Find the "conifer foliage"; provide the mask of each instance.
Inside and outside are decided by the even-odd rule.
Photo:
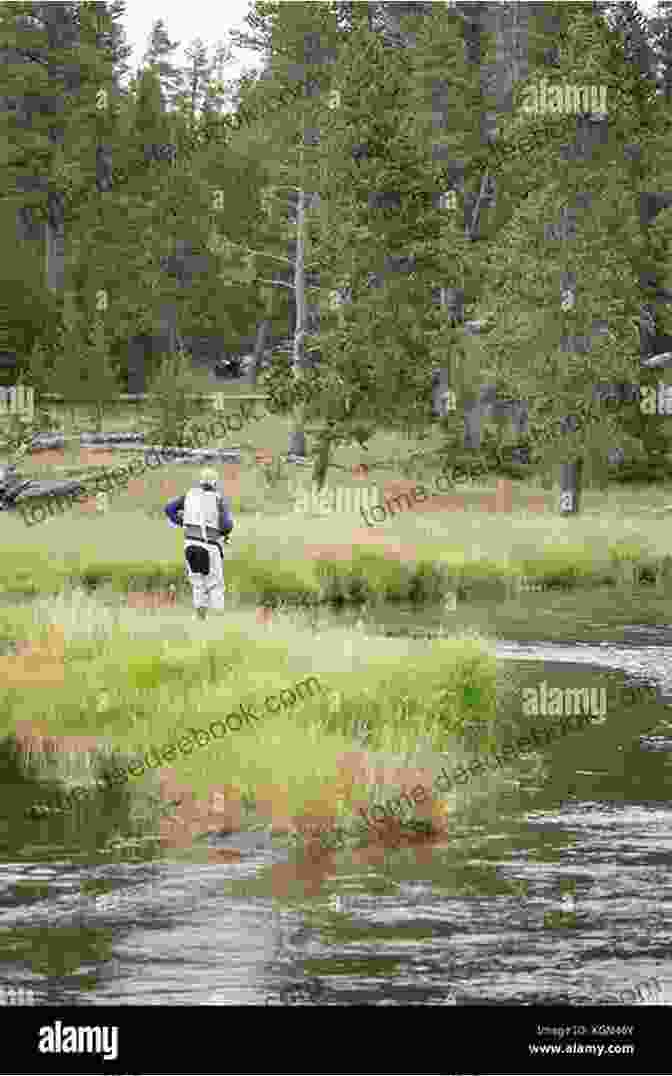
[[[126,87],[128,50],[122,27],[124,2],[0,4],[0,196],[0,237],[21,236],[15,271],[29,300],[18,299],[9,281],[0,301],[0,350],[19,355],[23,367],[43,347],[54,369],[80,396],[85,383],[104,401],[113,378],[121,388],[137,357],[144,357],[149,377],[189,339],[211,335],[222,354],[255,339],[257,361],[274,345],[273,364],[261,377],[271,410],[289,417],[291,453],[316,457],[315,481],[321,485],[335,445],[366,442],[380,428],[425,434],[436,419],[431,400],[455,389],[461,402],[486,380],[509,399],[529,401],[534,452],[569,464],[588,454],[596,432],[637,442],[650,460],[664,449],[663,423],[628,404],[606,419],[593,392],[595,384],[655,381],[638,363],[670,337],[670,230],[672,39],[669,3],[660,3],[655,19],[644,19],[635,3],[514,5],[431,4],[251,2],[246,29],[210,53],[202,40],[191,42],[182,68],[166,22],[154,23],[142,66]],[[231,46],[243,46],[265,60],[262,75],[249,69],[233,84],[224,81]],[[563,106],[571,86],[592,87],[607,111]],[[474,322],[492,326],[488,336],[476,342],[468,335]],[[56,354],[59,322],[72,357]],[[27,329],[27,307],[35,310],[34,328]],[[458,431],[444,416],[446,434]]]

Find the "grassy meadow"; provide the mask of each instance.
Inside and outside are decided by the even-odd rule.
[[[439,751],[458,761],[466,756],[460,744],[468,726],[486,740],[495,735],[500,705],[516,691],[512,682],[502,678],[487,640],[472,637],[427,641],[374,639],[352,630],[330,629],[317,636],[296,625],[290,613],[278,613],[264,624],[253,612],[237,611],[199,625],[178,607],[154,614],[138,609],[110,609],[82,591],[38,600],[28,606],[6,606],[0,610],[0,636],[5,647],[14,640],[33,640],[42,657],[22,683],[6,683],[1,693],[0,738],[17,735],[44,780],[52,774],[68,786],[93,784],[107,767],[177,742],[190,729],[203,729],[246,704],[263,719],[176,761],[169,767],[130,781],[131,796],[148,800],[157,795],[189,801],[198,829],[267,825],[279,834],[298,835],[310,819],[350,824],[357,807],[382,802],[419,783],[429,787],[439,768]],[[266,714],[264,701],[313,675],[322,690],[273,716]],[[450,804],[436,800],[428,809],[428,826],[438,826]],[[62,633],[62,654],[53,653],[54,630]],[[61,746],[50,758],[49,738]],[[361,724],[367,722],[365,750]]]
[[[247,427],[224,447],[241,447],[241,465],[219,467],[236,518],[232,544],[226,555],[227,611],[196,624],[184,572],[182,532],[169,527],[162,507],[192,485],[200,468],[171,466],[152,471],[111,496],[103,513],[88,503],[29,528],[17,512],[0,513],[0,638],[7,683],[0,690],[0,737],[16,736],[42,779],[55,774],[60,784],[94,784],[104,766],[177,741],[187,728],[203,728],[244,704],[260,709],[263,699],[313,675],[324,685],[323,693],[177,761],[172,767],[130,782],[131,797],[148,803],[157,795],[183,801],[174,818],[161,820],[161,832],[170,842],[188,841],[203,831],[269,826],[278,834],[301,837],[309,820],[351,822],[358,807],[383,802],[418,784],[430,787],[444,754],[457,763],[465,755],[465,730],[476,730],[479,745],[503,731],[515,685],[496,663],[487,633],[426,641],[375,639],[358,630],[331,628],[315,635],[292,614],[294,606],[324,603],[442,602],[447,595],[476,588],[512,594],[528,579],[549,587],[588,588],[640,580],[665,589],[669,563],[669,525],[664,512],[672,493],[658,487],[585,492],[581,516],[564,520],[557,513],[558,491],[512,483],[513,511],[495,512],[494,487],[460,486],[464,507],[449,511],[443,498],[368,529],[361,515],[295,513],[293,481],[310,485],[311,471],[279,464],[287,445],[288,423],[270,416]],[[368,448],[338,451],[328,477],[328,486],[374,485],[383,493],[422,482],[431,489],[433,474],[409,473],[409,456],[441,447],[438,432],[435,445],[380,435]],[[20,465],[24,475],[80,476],[128,462],[128,453],[87,452],[70,445],[64,453],[35,454]],[[49,631],[62,633],[62,657],[35,663],[31,672],[15,670],[12,647],[23,640],[45,656]],[[443,833],[446,814],[457,809],[452,795],[417,809],[427,835]],[[135,409],[107,420],[105,430],[139,428]],[[263,449],[277,461],[265,469],[256,460]],[[43,737],[55,737],[61,748],[53,758]],[[476,795],[482,782],[475,780],[459,797]],[[274,606],[271,618],[259,615],[260,606]],[[369,722],[366,744],[360,736],[361,721]]]
[[[672,489],[611,486],[608,491],[586,490],[579,518],[558,516],[558,491],[512,483],[512,513],[494,510],[495,477],[481,486],[459,485],[454,496],[439,496],[412,511],[397,509],[385,522],[369,527],[361,514],[295,512],[297,484],[310,488],[311,468],[285,466],[278,461],[287,447],[288,422],[272,416],[250,425],[224,447],[241,447],[241,466],[220,466],[224,488],[231,497],[236,523],[228,568],[232,597],[256,603],[389,600],[438,601],[461,586],[476,584],[515,588],[522,578],[550,586],[589,586],[616,583],[633,575],[653,579],[666,575],[670,523],[663,509],[672,501]],[[133,587],[155,588],[170,583],[183,588],[182,535],[168,526],[162,507],[197,480],[199,468],[170,466],[151,471],[124,490],[110,494],[109,508],[103,516],[89,503],[29,528],[15,511],[0,518],[0,593],[27,595],[58,591],[67,581],[109,586],[122,593]],[[382,434],[371,442],[369,452],[354,448],[338,450],[327,480],[328,487],[374,486],[386,499],[421,482],[431,491],[439,469],[419,471],[407,462],[415,452],[429,455],[441,445],[438,431],[433,445]],[[20,465],[25,476],[78,477],[128,462],[128,452],[86,452],[73,445],[62,452],[38,453]],[[106,430],[140,428],[137,410],[130,408],[106,423]],[[255,454],[264,449],[275,459],[271,467],[260,467]],[[367,476],[353,477],[353,469],[365,463]]]

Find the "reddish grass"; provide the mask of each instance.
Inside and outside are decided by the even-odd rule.
[[[237,789],[225,785],[212,789],[207,800],[197,800],[193,791],[188,785],[181,784],[174,769],[169,768],[162,770],[159,779],[162,799],[166,802],[180,802],[172,817],[161,818],[159,831],[163,844],[174,849],[190,848],[195,838],[205,833],[233,833],[241,829],[243,814],[243,808]],[[221,853],[211,849],[210,860],[233,859],[240,859],[242,854],[234,849]]]
[[[368,479],[370,471],[369,466],[365,463],[361,463],[352,467],[352,478],[359,481],[364,481]]]
[[[22,751],[30,751],[38,754],[47,753],[74,753],[81,754],[94,753],[101,745],[100,737],[90,736],[56,736],[48,732],[44,722],[20,721],[16,723],[15,736],[18,745]]]
[[[386,547],[383,551],[386,557],[412,562],[417,559],[417,548],[412,546],[403,546],[399,543],[381,534],[377,534],[372,530],[362,529],[353,532],[353,543],[346,545],[303,545],[304,555],[307,559],[316,560],[327,559],[339,562],[346,562],[352,560],[357,547],[373,545]]]
[[[226,464],[221,467],[220,472],[222,476],[221,483],[225,496],[237,498],[240,494],[241,464]]]
[[[352,811],[368,812],[369,798],[357,799],[352,795],[354,783],[368,787],[374,783],[397,785],[415,801],[412,792],[424,789],[426,801],[415,805],[415,816],[432,822],[433,835],[428,837],[420,833],[405,832],[401,822],[392,810],[385,819],[370,820],[369,841],[365,848],[372,851],[375,856],[383,856],[390,847],[426,845],[441,839],[447,830],[446,822],[441,803],[435,799],[432,786],[432,774],[425,770],[379,764],[371,772],[366,751],[344,753],[337,762],[338,777],[324,782],[320,795],[313,800],[304,803],[299,814],[291,814],[286,786],[269,785],[260,787],[256,793],[257,810],[262,817],[267,817],[277,832],[295,831],[303,838],[302,852],[311,859],[327,859],[333,854],[321,848],[320,833],[334,828],[338,820],[338,803],[342,798],[348,802]]]
[[[93,515],[98,514],[98,502],[96,497],[92,497],[83,502],[79,503],[78,506],[81,512],[86,515]]]
[[[131,496],[141,498],[146,496],[147,492],[147,485],[144,479],[132,479],[128,484],[127,488],[128,492]]]
[[[48,632],[47,646],[26,642],[19,643],[17,647],[17,656],[0,657],[0,680],[11,686],[26,685],[43,687],[48,686],[63,686],[65,678],[64,652],[65,654],[64,633],[60,626],[51,625]]]
[[[421,786],[427,792],[427,803],[416,805],[416,816],[433,820],[434,830],[432,837],[404,832],[398,819],[391,813],[384,819],[370,820],[368,844],[352,851],[354,862],[367,866],[381,866],[391,848],[407,847],[414,849],[419,862],[431,859],[431,845],[445,836],[447,826],[440,804],[433,798],[431,773],[425,770],[379,764],[371,771],[365,750],[344,753],[338,760],[338,777],[325,782],[319,797],[304,804],[299,815],[291,814],[287,786],[271,784],[257,788],[256,803],[258,815],[267,818],[276,832],[296,831],[303,836],[302,859],[299,863],[279,864],[272,868],[274,891],[287,895],[298,879],[305,884],[307,892],[317,895],[335,866],[334,853],[322,849],[319,831],[328,830],[337,823],[339,798],[347,798],[355,813],[360,808],[368,814],[368,799],[356,800],[352,796],[354,782],[367,786],[370,781],[393,783],[409,794]],[[175,850],[189,850],[197,838],[207,833],[233,834],[241,830],[244,813],[240,795],[233,786],[224,785],[211,789],[206,800],[198,800],[192,788],[181,782],[175,770],[168,767],[159,772],[160,795],[165,803],[176,804],[170,817],[164,816],[159,820],[159,836],[166,847]],[[21,750],[37,752],[93,753],[100,745],[100,739],[93,736],[55,736],[48,733],[43,723],[17,722],[15,736]],[[239,861],[243,854],[237,849],[221,850],[209,849],[209,862]]]
[[[241,464],[226,464],[219,467],[220,485],[225,495],[234,498],[240,495]],[[160,485],[161,496],[169,500],[176,499],[186,492],[186,486],[173,479],[163,479]],[[145,486],[142,481],[138,480],[138,495],[144,495],[144,488],[140,492],[140,485]],[[129,490],[133,484],[133,483],[129,483]]]
[[[402,512],[413,511],[423,514],[432,514],[439,511],[443,512],[466,511],[467,507],[463,496],[439,494],[432,496],[426,501],[411,501],[410,506],[407,499],[403,499],[404,494],[412,495],[418,484],[410,481],[400,480],[388,484],[385,488],[383,498],[383,506],[389,501],[388,518],[393,518]],[[512,514],[514,510],[513,501],[513,486],[510,480],[499,479],[495,495],[484,498],[481,502],[481,512],[492,514]],[[541,515],[548,510],[547,502],[545,497],[528,498],[528,511]],[[401,497],[394,505],[390,502]]]
[[[176,602],[176,591],[160,591],[158,592],[129,592],[127,598],[127,604],[129,608],[156,610],[174,606]]]
[[[462,497],[455,495],[437,495],[422,504],[415,505],[415,511],[421,510],[423,514],[431,514],[441,512],[466,512],[466,505]]]
[[[175,480],[169,480],[163,479],[160,484],[160,492],[162,496],[171,500],[175,499],[181,495],[181,491],[180,488]]]
[[[297,882],[303,886],[303,895],[306,899],[320,896],[324,885],[332,877],[336,867],[336,859],[332,853],[322,853],[314,857],[309,854],[299,862],[276,863],[272,865],[270,873],[273,895],[279,900],[287,900],[295,897],[297,888]]]
[[[114,454],[109,449],[92,447],[93,448],[81,449],[80,454],[80,464],[83,466],[114,466]]]
[[[387,483],[383,488],[383,502],[399,497],[405,494],[411,495],[411,505],[412,503],[412,495],[418,486],[418,482],[407,480],[395,480]],[[407,510],[407,500],[401,500],[401,506],[393,505],[393,510],[395,514],[401,511],[414,510],[415,506]]]
[[[65,465],[65,454],[63,450],[46,450],[44,451],[30,453],[27,458],[33,462],[41,466],[56,466]]]
[[[257,810],[279,832],[296,831],[304,836],[304,853],[313,865],[302,878],[312,891],[321,886],[332,857],[321,848],[319,830],[328,830],[337,823],[339,801],[346,800],[354,811],[368,809],[368,798],[357,800],[353,795],[355,783],[367,787],[373,782],[397,786],[409,795],[420,786],[427,790],[427,802],[416,805],[416,816],[433,820],[435,837],[402,833],[401,826],[393,814],[371,826],[369,844],[357,854],[360,862],[371,864],[382,862],[389,847],[423,845],[438,839],[446,828],[440,805],[433,797],[431,773],[420,769],[380,763],[371,768],[369,755],[364,749],[343,753],[337,760],[337,777],[324,782],[318,797],[304,804],[297,815],[291,811],[287,786],[270,784],[256,789]],[[239,794],[231,785],[211,789],[207,800],[198,800],[190,786],[181,783],[174,769],[166,768],[159,773],[161,796],[165,803],[179,801],[172,817],[160,820],[160,837],[166,845],[175,849],[191,847],[195,838],[206,832],[237,832],[242,825],[243,809]],[[93,753],[103,744],[98,736],[62,736],[50,734],[44,722],[23,721],[16,724],[15,735],[19,749],[36,753]],[[3,659],[8,668],[33,660],[38,683],[44,683],[44,667],[60,666],[62,684],[65,646],[63,628],[52,625],[46,647],[28,643],[20,644],[20,657]],[[129,594],[129,602],[140,601],[143,607],[174,603],[174,594]],[[210,859],[214,862],[241,858],[235,849],[220,853],[211,849]],[[284,886],[297,877],[294,864],[286,875],[281,868],[275,879]]]
[[[552,510],[547,503],[547,499],[544,495],[539,497],[533,497],[528,499],[528,511],[535,514],[543,514],[548,511]]]
[[[166,803],[177,804],[171,817],[163,816],[159,822],[159,835],[166,847],[174,849],[189,849],[195,839],[205,833],[218,832],[235,832],[241,829],[243,810],[239,795],[232,787],[224,786],[211,792],[207,801],[197,801],[193,791],[188,785],[180,783],[174,770],[167,768],[160,773],[159,781],[162,799]],[[52,753],[94,753],[101,745],[100,738],[93,736],[57,736],[48,733],[44,723],[18,721],[15,730],[16,743],[21,751],[41,754]],[[235,849],[222,851],[211,849],[208,858],[210,862],[238,861],[242,854]]]

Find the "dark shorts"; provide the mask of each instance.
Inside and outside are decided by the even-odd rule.
[[[185,549],[185,557],[192,573],[207,577],[211,572],[210,556],[218,553],[223,562],[224,556],[221,547],[217,546],[212,546],[206,547],[202,545],[188,545]]]

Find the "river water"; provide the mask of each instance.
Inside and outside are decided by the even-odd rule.
[[[667,705],[672,696],[672,630],[653,625],[628,625],[624,609],[605,626],[606,643],[593,625],[590,641],[500,641],[496,651],[531,683],[607,688],[607,720],[549,745],[538,759],[518,760],[504,777],[483,788],[457,816],[444,842],[421,850],[391,851],[368,861],[343,857],[298,865],[281,846],[262,834],[202,840],[186,853],[102,855],[96,823],[76,834],[41,825],[10,826],[5,810],[0,822],[0,984],[33,990],[36,1003],[93,1005],[316,1004],[563,1004],[582,1005],[619,1004],[624,992],[655,981],[655,1004],[672,1001],[672,812],[669,801],[672,751],[643,749],[639,737],[672,729]],[[627,704],[617,699],[625,682],[656,685],[656,691]],[[211,863],[207,855],[210,847],[242,849],[242,861]]]

